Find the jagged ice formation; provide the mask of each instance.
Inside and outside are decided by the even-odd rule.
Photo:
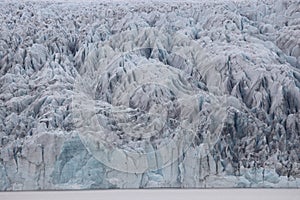
[[[98,1],[82,2],[78,1],[44,2],[0,2],[0,190],[78,189],[176,187],[182,188],[207,187],[299,187],[300,163],[300,2],[291,0],[237,1],[189,1],[184,2],[168,1],[139,2],[135,1]]]

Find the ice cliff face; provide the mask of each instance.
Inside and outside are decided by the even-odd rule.
[[[30,2],[18,3],[0,2],[0,149],[0,190],[72,189],[178,187],[299,187],[300,164],[300,5],[298,1],[281,0],[277,1],[264,1],[184,2],[84,2]]]

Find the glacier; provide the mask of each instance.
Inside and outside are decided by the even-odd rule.
[[[158,0],[151,1],[125,0],[102,1],[56,0],[52,1],[0,1],[0,191],[21,190],[101,189],[124,188],[262,188],[299,188],[300,184],[300,2],[295,0],[225,0],[207,1],[187,0],[183,2]]]

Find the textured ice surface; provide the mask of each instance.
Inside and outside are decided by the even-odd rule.
[[[265,1],[159,1],[146,2],[132,1],[27,1],[22,2],[0,1],[0,190],[75,189],[173,187],[183,188],[208,187],[299,187],[300,161],[300,2],[291,0]]]

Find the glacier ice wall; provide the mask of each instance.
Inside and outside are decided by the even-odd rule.
[[[142,188],[165,187],[188,188],[233,187],[299,187],[300,163],[300,2],[291,0],[233,1],[188,1],[184,2],[170,1],[140,2],[136,1],[90,2],[71,1],[49,2],[0,2],[0,190],[90,189],[109,188]]]

